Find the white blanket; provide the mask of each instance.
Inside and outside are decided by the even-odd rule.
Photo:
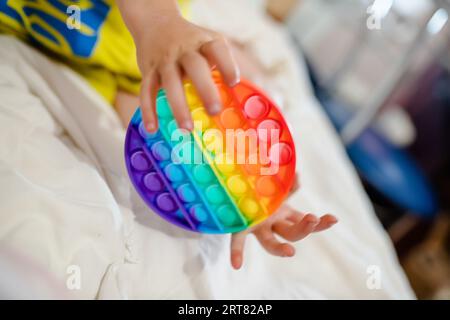
[[[157,298],[296,299],[331,298],[395,298],[406,299],[415,298],[399,265],[388,237],[377,220],[358,179],[335,133],[312,96],[304,69],[284,38],[283,32],[256,12],[247,16],[240,28],[246,28],[236,40],[245,41],[248,47],[273,74],[273,85],[283,98],[286,117],[290,121],[299,157],[298,163],[302,188],[289,199],[290,204],[301,210],[319,213],[332,212],[341,220],[332,230],[312,236],[296,245],[297,255],[293,259],[273,257],[266,253],[252,236],[246,244],[244,267],[239,271],[234,271],[229,264],[229,235],[201,235],[182,230],[165,222],[145,206],[130,185],[123,159],[124,132],[114,111],[87,83],[71,70],[58,64],[13,38],[0,35],[0,297],[79,298]],[[217,23],[224,16],[239,16],[235,1],[199,1],[198,5],[211,6],[209,15],[194,17],[202,24],[220,30],[237,23]],[[237,30],[227,29],[230,36]]]

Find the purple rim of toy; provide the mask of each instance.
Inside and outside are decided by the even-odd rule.
[[[148,155],[147,158],[142,155],[148,151],[143,142],[137,129],[130,125],[127,130],[124,149],[126,166],[128,173],[135,188],[147,205],[156,213],[164,219],[184,229],[191,231],[199,232],[194,223],[189,216],[189,214],[178,201],[176,194],[172,189],[167,187],[170,182],[164,181],[164,176],[162,173],[152,172],[145,175],[141,185],[136,181],[134,171],[144,171],[149,169],[153,166],[156,171],[160,170],[157,165],[148,162],[146,158],[151,159]],[[167,191],[156,197],[157,208],[153,202],[148,199],[144,187],[153,192],[161,192],[166,187]],[[172,212],[176,210],[181,210],[185,219],[187,224],[181,222],[175,213],[170,215],[162,211]],[[167,156],[164,150],[157,146],[156,151],[152,150],[152,153],[162,159]],[[136,152],[137,149],[141,149],[141,151]]]

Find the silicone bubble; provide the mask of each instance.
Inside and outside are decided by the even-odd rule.
[[[194,123],[194,130],[190,132],[179,129],[164,91],[159,91],[156,103],[156,108],[158,119],[158,132],[150,134],[145,130],[139,107],[128,126],[125,144],[125,160],[130,179],[138,193],[151,209],[169,222],[188,230],[205,233],[230,233],[242,231],[263,221],[276,211],[288,195],[294,181],[296,157],[295,149],[291,134],[285,120],[279,110],[267,96],[248,81],[242,80],[239,84],[232,88],[225,85],[219,73],[213,71],[213,78],[219,91],[223,106],[222,112],[215,116],[210,116],[196,93],[194,86],[190,82],[185,83],[185,92]]]

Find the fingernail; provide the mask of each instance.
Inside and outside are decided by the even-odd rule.
[[[230,87],[233,87],[240,83],[240,78],[239,75],[236,79],[229,84]]]
[[[222,110],[222,106],[218,103],[215,103],[209,106],[209,110],[212,115],[216,115],[217,114]]]
[[[235,70],[236,77],[230,84],[231,87],[233,87],[240,83],[240,70],[237,66]]]
[[[146,127],[146,128],[149,133],[153,133],[155,131],[155,127],[154,123],[148,123]]]
[[[237,79],[235,80],[228,85],[231,87],[235,87],[238,83],[239,85],[240,80],[241,79]]]
[[[233,268],[237,270],[241,268],[242,264],[242,258],[241,256],[237,254],[233,254],[232,259],[232,264]]]
[[[235,262],[234,263],[234,268],[237,270],[241,268],[242,264],[242,260],[241,258],[237,258]]]
[[[183,128],[190,131],[194,128],[193,127],[192,122],[188,120],[187,120],[183,122],[182,127]]]
[[[295,255],[295,251],[291,248],[289,248],[285,253],[287,254],[284,256],[288,257],[291,257]]]

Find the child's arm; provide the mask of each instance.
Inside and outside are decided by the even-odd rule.
[[[216,33],[190,23],[181,16],[175,0],[118,0],[118,5],[124,20],[135,41],[137,52],[138,63],[143,77],[140,98],[143,120],[149,133],[157,130],[157,118],[155,112],[155,103],[157,91],[160,86],[165,89],[175,117],[180,127],[190,130],[194,127],[185,97],[181,78],[187,76],[193,83],[208,112],[213,115],[219,113],[222,107],[219,94],[211,77],[210,65],[216,65],[227,83],[232,87],[239,82],[239,70],[235,62],[225,38]]]

